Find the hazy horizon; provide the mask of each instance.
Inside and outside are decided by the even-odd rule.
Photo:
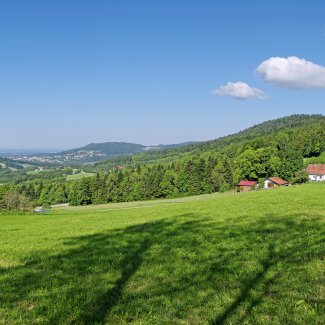
[[[0,148],[60,148],[67,149],[83,146],[92,142],[128,142],[148,145],[180,143],[190,141],[205,141],[236,132],[264,121],[294,114],[325,114],[325,2],[318,0],[312,2],[287,0],[285,4],[279,0],[268,2],[252,0],[242,5],[242,1],[178,1],[94,2],[79,0],[47,2],[37,0],[25,1],[20,0],[0,4],[1,51],[0,56],[0,131]]]
[[[203,142],[217,139],[218,138],[236,133],[260,123],[258,123],[256,123],[246,127],[230,132],[211,138],[207,138],[187,140],[176,142],[177,141],[166,143],[143,143],[137,142],[130,140],[122,140],[94,141],[89,141],[85,143],[78,145],[67,147],[28,147],[25,148],[21,147],[0,147],[0,153],[4,152],[8,153],[12,151],[23,152],[47,153],[54,152],[58,152],[85,146],[89,144],[96,143],[107,143],[111,142],[122,143],[127,143],[138,144],[146,146],[150,146],[169,145],[185,143],[190,142]],[[264,120],[259,122],[261,123],[268,121]],[[319,114],[324,115],[321,113],[314,113]],[[285,117],[286,116],[282,116],[278,118]],[[307,115],[313,115],[312,113]]]

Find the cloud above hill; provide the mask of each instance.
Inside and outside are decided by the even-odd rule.
[[[229,82],[225,85],[223,85],[213,91],[213,94],[220,96],[228,96],[233,98],[242,100],[253,99],[266,99],[266,96],[263,91],[257,88],[250,87],[247,83],[243,82]]]
[[[325,89],[325,67],[295,56],[291,56],[286,58],[278,57],[272,57],[260,64],[256,70],[262,77],[266,81],[278,86],[293,89]]]

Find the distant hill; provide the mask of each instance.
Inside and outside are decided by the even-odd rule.
[[[73,153],[80,151],[95,151],[111,156],[131,154],[140,153],[138,152],[153,150],[161,150],[169,148],[176,148],[190,144],[197,143],[199,142],[185,142],[183,143],[166,145],[160,144],[156,146],[147,146],[140,144],[131,143],[123,142],[106,142],[104,143],[91,143],[85,146],[73,149],[72,149],[57,153],[59,155],[65,155]]]
[[[299,136],[303,136],[304,133],[309,134],[309,128],[312,128],[320,123],[325,123],[325,115],[296,115],[275,119],[258,124],[234,134],[229,135],[205,142],[187,142],[176,144],[167,145],[147,146],[141,144],[122,142],[91,143],[85,146],[64,151],[57,153],[50,153],[23,155],[19,156],[15,155],[7,155],[6,158],[13,159],[17,162],[45,166],[76,165],[85,165],[97,163],[95,170],[102,171],[111,170],[114,166],[119,165],[160,164],[169,163],[190,157],[194,157],[206,153],[228,151],[227,155],[236,156],[237,151],[244,142],[253,142],[246,144],[255,148],[262,146],[262,142],[267,142],[271,141],[283,131],[289,135],[291,130],[301,129]],[[317,141],[318,134],[315,136],[313,141]],[[304,157],[308,158],[307,152]]]
[[[60,162],[64,164],[88,164],[116,157],[121,157],[128,156],[145,152],[159,150],[163,150],[171,148],[178,148],[195,142],[188,142],[176,144],[167,145],[147,146],[141,144],[122,142],[107,142],[103,143],[91,143],[85,146],[64,151],[51,155],[56,162]]]
[[[64,151],[56,154],[62,156],[67,156],[80,153],[81,152],[87,152],[92,153],[99,156],[104,155],[108,157],[112,157],[122,155],[126,155],[138,153],[143,151],[145,147],[144,145],[132,143],[120,142],[106,142],[104,143],[91,143],[85,146]]]
[[[91,143],[85,146],[55,153],[25,152],[20,153],[16,151],[11,153],[0,153],[0,157],[11,159],[18,163],[24,163],[36,165],[58,166],[61,165],[75,165],[90,164],[116,157],[123,157],[146,152],[164,150],[174,148],[178,148],[197,142],[186,142],[177,144],[149,146],[134,143],[120,142],[107,142],[103,143]]]
[[[19,169],[23,168],[22,164],[11,159],[9,159],[4,157],[0,157],[0,169],[11,168],[15,169]]]
[[[90,173],[106,173],[115,170],[126,170],[125,175],[129,175],[136,170],[138,174],[123,183],[128,185],[131,180],[137,180],[139,175],[147,178],[147,184],[135,187],[142,190],[134,197],[143,199],[152,197],[152,193],[143,197],[144,190],[155,184],[161,184],[155,173],[167,171],[168,181],[161,183],[170,186],[163,191],[172,191],[173,195],[181,190],[193,194],[204,193],[212,187],[217,190],[233,187],[238,178],[255,180],[273,175],[281,177],[287,180],[294,180],[296,171],[300,171],[310,161],[317,163],[322,161],[325,150],[325,115],[294,115],[257,124],[237,133],[206,142],[169,145],[146,146],[139,144],[113,142],[107,143],[93,143],[86,146],[51,155],[41,155],[21,156],[22,161],[17,161],[18,157],[14,156],[12,161],[2,161],[0,173],[6,177],[0,177],[0,183],[15,181],[20,182],[29,179],[59,177],[64,182],[67,175],[73,172],[71,168],[60,168],[64,165]],[[19,163],[22,167],[33,168],[30,164],[37,164],[41,166],[51,166],[55,169],[52,174],[48,171],[44,174],[31,175],[23,170],[16,171],[11,173],[9,167],[18,167],[13,165],[9,166],[9,163]],[[126,190],[122,189],[113,200],[120,200]],[[196,189],[186,189],[185,184],[190,182]],[[199,182],[194,182],[193,177],[201,177]]]

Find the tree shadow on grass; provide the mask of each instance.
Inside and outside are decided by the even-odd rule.
[[[119,303],[124,288],[143,263],[146,253],[152,244],[161,242],[162,238],[171,235],[166,228],[173,226],[173,222],[162,221],[152,222],[97,234],[67,239],[65,243],[68,249],[61,254],[49,255],[39,252],[28,258],[24,266],[1,269],[3,277],[0,282],[2,290],[0,297],[1,304],[7,308],[19,308],[19,317],[23,314],[23,318],[32,319],[38,315],[37,308],[46,312],[46,320],[52,323],[105,323],[105,318],[112,308]],[[184,231],[195,226],[196,222],[190,221],[182,223],[179,230]],[[43,306],[37,306],[38,292],[46,292]],[[71,308],[66,309],[65,303],[70,303],[78,305],[78,310]],[[58,307],[55,302],[58,298],[63,300]],[[53,303],[53,310],[49,310],[51,306],[45,306]],[[103,282],[104,287],[97,283]],[[56,290],[57,294],[53,294]]]
[[[109,290],[96,298],[96,302],[91,304],[83,313],[82,319],[85,323],[89,323],[95,321],[101,323],[105,320],[106,315],[110,313],[111,309],[118,304],[123,292],[124,288],[134,273],[136,273],[137,269],[141,266],[144,255],[150,246],[150,242],[147,238],[140,243],[139,247],[129,247],[128,251],[121,264],[122,265],[120,278],[116,280],[113,287]]]
[[[249,314],[252,309],[259,303],[261,302],[263,295],[267,290],[274,277],[274,276],[270,279],[265,279],[265,275],[266,275],[270,268],[276,264],[276,257],[274,251],[274,247],[271,243],[268,250],[268,254],[265,260],[261,261],[262,270],[255,275],[252,279],[248,280],[244,283],[240,293],[233,303],[228,306],[223,313],[217,316],[211,323],[213,325],[220,325],[225,323],[228,318],[243,302],[247,301],[248,303],[246,314]],[[252,289],[262,282],[264,280],[264,289],[262,294],[257,298],[252,298],[250,293]]]
[[[249,317],[253,309],[262,302],[264,297],[267,296],[273,283],[276,282],[278,276],[276,268],[279,263],[290,265],[301,263],[305,260],[319,259],[320,260],[324,258],[324,245],[323,247],[324,230],[322,230],[319,216],[311,218],[308,224],[299,222],[300,215],[293,215],[286,218],[278,218],[273,215],[266,215],[265,217],[256,222],[250,230],[246,230],[246,236],[252,236],[252,238],[259,238],[264,235],[264,242],[268,243],[268,252],[266,256],[260,260],[261,270],[254,275],[243,282],[240,292],[230,305],[226,307],[223,312],[218,315],[211,321],[211,325],[220,325],[228,323],[230,317],[244,304],[246,308],[245,313],[235,319],[238,324],[244,323],[245,318]],[[252,293],[258,286],[262,287],[256,298]],[[307,240],[306,235],[314,236],[318,232],[318,236],[312,237]],[[272,268],[271,277],[267,275]]]
[[[7,312],[4,323],[21,319],[25,324],[35,321],[53,323],[103,324],[108,323],[130,323],[140,320],[149,323],[173,323],[178,322],[224,324],[231,319],[241,324],[263,300],[276,280],[278,263],[292,264],[307,259],[317,258],[322,255],[321,242],[318,237],[310,238],[307,242],[301,239],[307,233],[316,235],[319,231],[319,221],[316,217],[306,222],[296,222],[298,216],[289,216],[285,218],[269,215],[252,222],[243,222],[242,216],[225,222],[215,222],[208,217],[197,219],[196,215],[189,213],[176,216],[172,218],[79,237],[67,238],[63,252],[39,252],[27,259],[25,265],[2,270],[0,281],[0,303]],[[219,298],[225,293],[233,298],[231,304],[220,302]],[[254,262],[256,267],[246,270],[244,266]],[[238,307],[245,307],[245,313],[238,313]],[[16,311],[16,315],[10,314],[10,310]],[[259,292],[252,296],[252,290]]]

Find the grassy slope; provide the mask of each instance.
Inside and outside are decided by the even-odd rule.
[[[104,206],[57,210],[48,215],[0,216],[0,323],[6,324],[49,323],[168,324],[221,324],[225,323],[286,324],[324,324],[325,320],[321,302],[324,297],[324,258],[325,182],[252,193],[229,195],[217,194],[187,199],[119,204]]]
[[[81,172],[76,174],[67,175],[66,179],[70,181],[71,180],[77,180],[83,178],[91,177],[97,175],[94,173]]]
[[[325,152],[322,152],[320,156],[316,157],[306,158],[304,160],[304,165],[307,166],[309,164],[325,164]]]

